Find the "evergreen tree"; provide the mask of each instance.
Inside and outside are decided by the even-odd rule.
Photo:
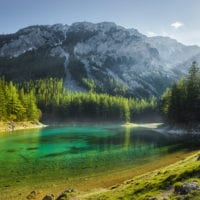
[[[200,120],[200,71],[198,67],[196,62],[193,62],[191,67],[189,71],[189,74],[186,79],[181,79],[176,83],[173,85],[171,89],[167,89],[163,96],[162,95],[161,104],[161,110],[166,117],[169,122],[174,123],[198,123]]]
[[[7,120],[15,121],[32,120],[38,120],[39,118],[39,109],[37,108],[36,101],[33,91],[32,93],[25,93],[23,89],[19,89],[11,82],[7,83],[3,78],[0,78],[0,103],[1,101],[0,108],[0,120],[4,121]],[[31,97],[31,101],[28,101],[29,97]],[[29,114],[31,111],[31,115]]]
[[[104,120],[110,120],[125,121],[127,122],[135,118],[139,115],[148,111],[153,111],[156,106],[156,100],[154,99],[147,100],[143,99],[138,99],[126,98],[119,96],[113,96],[106,94],[97,94],[91,89],[89,93],[70,92],[65,89],[62,79],[50,78],[48,79],[36,80],[15,85],[11,82],[7,83],[4,79],[0,79],[0,99],[2,103],[0,106],[0,120],[13,120],[17,121],[28,120],[38,120],[41,115],[40,109],[45,116],[53,116],[62,119],[77,119],[86,118]],[[88,82],[91,84],[91,88],[94,88],[94,82]]]
[[[188,95],[187,96],[187,100],[188,118],[190,120],[196,120],[200,117],[198,117],[200,108],[200,72],[196,62],[193,62],[191,67],[189,71],[188,81],[187,86]]]
[[[5,120],[7,116],[6,102],[5,91],[5,81],[4,79],[0,79],[0,120]]]
[[[11,81],[6,88],[6,92],[7,106],[7,114],[9,115],[9,119],[12,120],[22,120],[25,113],[25,109],[22,105],[22,104],[19,99],[18,92],[16,88]]]

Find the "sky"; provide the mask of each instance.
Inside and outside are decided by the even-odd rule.
[[[24,27],[39,24],[50,24],[61,23],[70,25],[75,22],[86,21],[97,23],[99,22],[106,21],[114,22],[119,25],[129,28],[134,28],[146,35],[151,36],[168,36],[188,45],[194,44],[200,46],[200,0],[0,0],[0,34],[12,33]]]

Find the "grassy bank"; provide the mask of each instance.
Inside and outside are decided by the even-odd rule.
[[[45,125],[39,122],[30,121],[14,122],[9,121],[3,122],[0,121],[0,134],[4,134],[10,132],[18,130],[28,129],[39,128],[45,127]]]
[[[195,153],[195,154],[173,164],[155,171],[147,173],[142,175],[126,181],[122,184],[113,186],[106,191],[94,194],[83,196],[79,199],[90,200],[103,200],[107,199],[112,200],[120,199],[135,200],[143,200],[156,199],[160,200],[165,199],[171,199],[175,200],[184,199],[200,200],[200,190],[192,190],[188,192],[181,192],[181,188],[189,183],[194,183],[195,182],[200,185],[200,162],[198,159],[200,153]]]

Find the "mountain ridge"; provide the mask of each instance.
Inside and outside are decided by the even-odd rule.
[[[77,91],[86,91],[87,89],[83,83],[82,79],[94,80],[96,85],[99,86],[99,91],[112,94],[116,87],[126,87],[129,95],[140,97],[147,97],[153,95],[157,96],[161,94],[165,88],[169,86],[181,76],[186,73],[185,68],[181,68],[181,63],[187,62],[200,53],[200,47],[196,46],[187,46],[180,43],[173,39],[159,36],[155,37],[148,37],[142,34],[137,29],[128,29],[111,22],[103,22],[95,24],[88,22],[77,22],[70,25],[55,24],[53,25],[37,25],[24,28],[11,35],[0,35],[0,75],[4,76],[8,79],[18,81],[22,81],[53,76],[53,77],[64,78],[66,87],[70,90]]]

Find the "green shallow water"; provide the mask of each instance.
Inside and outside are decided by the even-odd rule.
[[[76,126],[72,127],[49,127],[37,130],[18,131],[8,135],[0,137],[0,187],[5,187],[6,183],[16,182],[24,180],[32,180],[39,181],[43,177],[49,180],[62,176],[65,177],[74,177],[84,175],[91,175],[99,172],[136,165],[145,163],[157,159],[162,156],[181,149],[188,146],[187,142],[191,143],[192,139],[188,140],[185,138],[168,136],[161,134],[149,129],[141,128],[126,128],[118,126],[93,126],[89,127],[83,126],[81,127]]]

